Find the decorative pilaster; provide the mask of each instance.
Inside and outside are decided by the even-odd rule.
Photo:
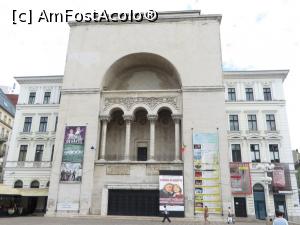
[[[133,119],[133,116],[131,115],[123,115],[123,117],[126,123],[126,128],[125,145],[125,153],[124,160],[129,160],[130,150],[130,146],[131,130],[131,123]]]
[[[100,121],[102,121],[102,125],[101,140],[100,156],[100,160],[104,160],[105,156],[106,144],[106,139],[107,125],[110,119],[110,116],[108,115],[104,115],[100,116]]]
[[[180,159],[180,153],[179,155],[180,149],[180,123],[182,116],[178,114],[172,114],[172,117],[174,121],[175,125],[175,161],[179,161]]]
[[[154,160],[155,146],[155,123],[158,117],[157,115],[148,115],[147,117],[150,122],[150,159],[148,160]]]

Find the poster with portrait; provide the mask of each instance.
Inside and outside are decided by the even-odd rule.
[[[82,176],[82,170],[84,151],[84,146],[86,130],[86,126],[68,126],[65,128],[64,141],[63,152],[60,179],[61,182],[71,183],[76,182],[81,182]]]
[[[200,214],[204,212],[204,207],[207,206],[210,213],[221,213],[221,206],[220,177],[219,160],[218,141],[218,137],[216,133],[193,133],[193,152],[194,174],[194,210],[195,214]]]
[[[180,216],[183,215],[184,209],[184,197],[183,182],[183,178],[182,171],[168,171],[162,170],[164,171],[160,171],[159,180],[159,207],[160,211],[164,211],[164,205],[166,205],[168,210],[168,211],[173,212],[173,216],[174,215],[175,211],[179,217]]]
[[[250,168],[249,163],[231,162],[230,165],[230,176],[231,184],[232,194],[235,194],[240,195],[240,194],[244,195],[248,195],[252,194],[252,189],[250,172]]]

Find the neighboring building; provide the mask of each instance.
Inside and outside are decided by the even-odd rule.
[[[53,159],[56,128],[58,117],[60,90],[62,82],[62,76],[52,76],[42,77],[36,76],[34,77],[17,77],[15,78],[21,87],[15,118],[15,122],[6,163],[4,184],[18,189],[11,193],[15,196],[24,196],[18,199],[18,204],[22,204],[24,208],[24,213],[40,212],[44,211],[47,199],[47,195],[50,177],[52,159]]]
[[[7,97],[15,107],[16,107],[18,100],[18,95],[16,94],[6,94]]]
[[[3,173],[3,165],[5,164],[5,160],[6,152],[7,151],[11,133],[13,125],[15,112],[15,108],[14,106],[7,97],[1,89],[0,90],[0,183],[2,183]]]
[[[47,215],[85,215],[89,214],[104,215],[159,215],[159,194],[162,202],[166,200],[172,214],[179,211],[187,218],[203,212],[204,205],[208,206],[212,218],[226,214],[227,206],[232,206],[238,216],[265,218],[267,210],[270,216],[274,215],[275,208],[286,212],[287,217],[294,219],[300,216],[297,187],[288,130],[282,84],[289,71],[246,71],[222,72],[220,33],[221,15],[201,15],[199,11],[161,12],[157,23],[70,23],[70,37],[64,76],[34,77],[16,77],[21,89],[14,129],[5,172],[4,183],[15,195],[24,196],[20,200],[29,212],[45,210],[45,202],[48,195]],[[267,173],[258,169],[272,162],[277,166]],[[169,184],[167,180],[179,182],[181,187],[175,191],[175,183]],[[268,176],[273,176],[273,183],[267,186]],[[49,193],[47,188],[50,180]]]

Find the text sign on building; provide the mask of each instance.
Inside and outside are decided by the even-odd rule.
[[[252,194],[252,189],[250,172],[250,168],[249,163],[232,162],[231,164],[230,162],[230,178],[231,184],[232,194],[237,194],[237,195],[241,194],[244,195],[248,195]]]
[[[63,153],[61,169],[60,181],[65,182],[81,182],[82,178],[82,169],[84,150],[84,143],[85,139],[86,127],[84,126],[67,126],[65,129]]]
[[[164,211],[164,205],[166,205],[167,209],[173,217],[174,216],[184,216],[184,201],[183,178],[182,171],[163,170],[159,170],[159,191],[160,189],[159,207],[160,211]]]
[[[210,213],[221,213],[221,205],[220,178],[218,148],[218,137],[216,133],[193,133],[193,150],[194,172],[194,205],[194,214],[204,213],[204,207],[207,206]]]

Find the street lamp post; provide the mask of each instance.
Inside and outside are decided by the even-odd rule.
[[[268,164],[260,164],[256,167],[258,170],[262,170],[264,173],[264,178],[263,180],[265,188],[265,195],[266,205],[267,221],[271,215],[270,210],[269,192],[269,183],[270,185],[272,181],[272,177],[268,177],[267,174],[269,172],[273,172],[275,166],[272,164],[266,163]]]

